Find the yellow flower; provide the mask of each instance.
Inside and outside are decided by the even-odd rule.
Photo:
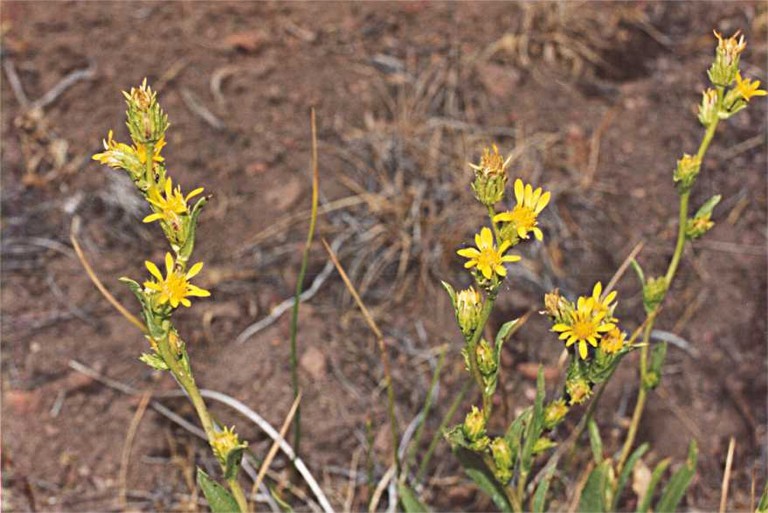
[[[550,201],[551,196],[550,192],[543,192],[540,187],[534,190],[530,184],[524,185],[521,179],[517,179],[514,184],[515,199],[517,203],[513,210],[498,214],[494,218],[494,222],[506,222],[513,223],[519,237],[527,240],[529,232],[533,232],[537,240],[543,240],[543,235],[541,231],[537,226],[537,217]]]
[[[132,172],[139,172],[141,162],[137,154],[136,149],[126,144],[114,141],[113,136],[113,131],[109,130],[107,139],[103,140],[104,152],[92,155],[92,159],[110,167],[117,169],[123,169]]]
[[[229,453],[233,450],[243,447],[237,435],[234,431],[234,426],[227,428],[226,427],[221,431],[215,432],[211,439],[210,444],[215,454],[220,461],[225,462]]]
[[[616,327],[604,334],[600,341],[600,348],[604,353],[611,354],[618,352],[624,347],[626,336],[626,334]]]
[[[592,296],[594,310],[599,313],[603,313],[606,319],[607,320],[612,322],[616,320],[613,316],[613,312],[616,306],[615,300],[617,296],[617,291],[612,291],[603,298],[601,298],[602,294],[602,286],[601,282],[597,282],[594,286]]]
[[[202,193],[204,189],[198,188],[189,193],[186,197],[183,195],[179,186],[173,190],[172,179],[169,177],[165,179],[164,189],[161,193],[158,187],[151,187],[147,199],[154,207],[155,212],[145,217],[142,222],[149,223],[158,220],[164,220],[169,223],[174,225],[178,225],[178,215],[189,213],[187,202],[192,198]]]
[[[587,344],[596,347],[602,334],[615,328],[615,324],[605,319],[606,313],[601,306],[597,305],[595,300],[591,297],[579,297],[576,308],[568,320],[554,325],[551,331],[559,332],[559,340],[566,340],[566,348],[578,343],[578,353],[582,359],[586,359],[588,354]]]
[[[209,291],[190,284],[189,280],[198,274],[203,267],[203,263],[199,262],[193,265],[186,274],[182,274],[175,269],[174,260],[170,253],[166,253],[165,259],[166,271],[166,277],[164,278],[155,264],[147,260],[145,264],[148,270],[156,280],[143,282],[146,288],[159,294],[157,302],[161,305],[168,303],[174,308],[178,308],[179,304],[188,307],[192,304],[187,297],[210,297]]]
[[[162,150],[166,144],[165,138],[163,135],[157,142],[154,147],[153,152],[153,162],[162,162],[166,159],[160,155]],[[142,164],[146,164],[147,152],[146,145],[142,143],[138,143],[136,146],[136,152]]]
[[[760,81],[747,79],[742,79],[740,72],[737,72],[736,77],[736,83],[735,89],[745,101],[749,101],[751,97],[758,96],[765,96],[768,92],[765,90],[759,90]]]
[[[490,279],[495,273],[502,277],[506,276],[507,272],[503,264],[506,262],[515,262],[521,260],[521,257],[516,255],[503,255],[506,250],[511,246],[510,242],[505,240],[497,250],[494,243],[492,233],[489,228],[484,227],[479,234],[475,235],[476,248],[468,248],[462,249],[457,252],[459,255],[469,259],[465,264],[465,268],[469,269],[476,266],[486,279]]]

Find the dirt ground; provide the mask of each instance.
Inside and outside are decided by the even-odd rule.
[[[401,428],[411,423],[423,404],[440,348],[448,347],[447,362],[417,462],[462,383],[461,340],[439,280],[468,284],[455,252],[484,218],[468,192],[469,167],[488,142],[515,154],[510,173],[552,190],[554,200],[542,219],[545,243],[528,245],[500,299],[493,326],[541,307],[544,293],[558,286],[568,296],[587,293],[596,280],[607,281],[638,241],[646,242],[639,259],[646,269],[660,274],[672,251],[677,221],[671,170],[683,151],[693,153],[703,132],[694,114],[712,54],[712,30],[743,30],[750,44],[742,60],[748,76],[766,80],[768,11],[762,3],[449,3],[5,2],[2,8],[2,509],[9,511],[204,511],[191,478],[194,467],[215,468],[206,446],[150,407],[141,418],[121,475],[121,456],[143,392],[155,392],[159,402],[194,423],[194,413],[184,400],[161,397],[176,384],[137,361],[146,341],[106,303],[84,273],[68,239],[72,224],[97,273],[122,303],[135,307],[118,276],[144,277],[143,260],[161,261],[165,249],[156,226],[140,223],[146,212],[125,177],[90,160],[109,128],[126,141],[121,93],[147,77],[172,121],[165,153],[170,173],[187,191],[200,185],[215,196],[203,214],[195,256],[207,264],[200,283],[214,293],[176,316],[202,386],[232,395],[279,427],[291,404],[287,314],[243,342],[237,337],[293,293],[309,207],[309,109],[318,109],[322,214],[318,233],[336,246],[338,254],[387,337]],[[736,438],[729,510],[747,510],[753,478],[762,487],[768,462],[766,422],[766,102],[759,99],[719,129],[692,197],[694,205],[721,193],[715,229],[688,251],[657,329],[680,338],[669,350],[662,387],[653,393],[638,438],[652,444],[647,466],[670,455],[677,466],[693,437],[701,449],[698,472],[682,508],[701,511],[717,509],[728,441]],[[326,273],[327,259],[319,242],[313,248],[308,283],[319,283],[318,293],[300,308],[300,338],[304,436],[301,454],[337,509],[363,510],[387,467],[388,442],[382,369],[373,338],[336,273]],[[553,371],[551,395],[562,385],[556,370],[561,347],[541,316],[534,315],[505,350],[497,431],[532,400],[532,365],[542,362]],[[486,510],[492,506],[465,478],[445,443],[441,441],[422,497],[438,510]],[[627,358],[602,400],[597,417],[610,450],[618,450],[636,397],[636,354]],[[564,509],[589,453],[587,448],[562,461],[552,509]],[[637,279],[629,272],[619,283],[619,316],[632,328],[643,318]],[[235,423],[259,456],[271,443],[260,430],[221,405],[213,410],[227,425]],[[299,510],[307,504],[280,486],[289,474],[286,460],[278,456],[269,480]],[[113,381],[113,387],[75,371],[75,361]],[[574,425],[570,420],[557,434],[564,439]],[[127,395],[114,382],[139,391]],[[635,507],[630,493],[622,507]]]

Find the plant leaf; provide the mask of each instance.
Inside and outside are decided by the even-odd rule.
[[[233,496],[222,486],[211,479],[203,470],[197,467],[197,482],[203,493],[213,513],[224,513],[241,512]]]
[[[422,513],[431,511],[424,503],[420,501],[416,493],[412,489],[412,488],[405,483],[398,483],[398,494],[405,513]]]
[[[456,293],[454,288],[448,283],[444,281],[440,281],[442,285],[449,295],[453,307],[455,310],[456,304]]]
[[[552,478],[556,469],[556,466],[551,466],[546,472],[542,478],[533,495],[531,508],[534,513],[543,513],[545,510],[547,495]]]
[[[588,423],[588,432],[594,461],[598,465],[604,460],[603,452],[603,445],[598,426],[594,419],[591,416]]]
[[[538,370],[537,383],[537,392],[531,417],[527,427],[525,441],[524,439],[521,457],[521,471],[524,475],[529,473],[532,465],[533,450],[536,442],[539,438],[543,429],[543,406],[545,393],[543,371],[541,365]]]
[[[512,332],[513,328],[516,326],[520,319],[515,319],[505,323],[500,327],[495,339],[495,343],[498,353],[501,347],[507,340]]]
[[[671,512],[675,510],[682,499],[696,471],[698,455],[698,449],[695,440],[692,440],[689,446],[688,456],[685,464],[673,474],[669,481],[655,510],[658,512]]]
[[[512,509],[511,505],[503,488],[498,482],[491,471],[483,461],[481,457],[474,453],[465,449],[457,448],[456,454],[464,469],[467,474],[478,486],[481,490],[487,494],[501,511],[505,513],[511,513]]]
[[[165,362],[159,355],[152,353],[144,353],[140,356],[139,360],[156,370],[165,371],[170,370]]]
[[[653,472],[647,488],[638,505],[637,512],[640,513],[646,513],[649,509],[655,490],[655,489],[663,474],[669,466],[672,461],[668,458],[658,463]]]
[[[602,513],[606,511],[607,502],[606,500],[609,483],[610,485],[609,475],[611,464],[610,460],[605,460],[595,468],[590,474],[580,497],[578,510],[583,512]]]
[[[638,461],[648,450],[650,446],[648,443],[644,443],[637,448],[633,452],[628,458],[624,467],[618,478],[617,485],[615,489],[615,493],[610,508],[611,511],[617,511],[618,502],[622,494],[630,475]]]
[[[721,195],[715,195],[710,198],[699,208],[694,217],[703,217],[712,214],[714,207],[719,203],[721,199]]]
[[[768,512],[768,482],[767,482],[757,506],[755,513],[764,513]]]

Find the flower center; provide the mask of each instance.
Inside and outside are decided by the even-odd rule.
[[[578,320],[573,324],[572,329],[573,335],[579,340],[587,340],[588,338],[597,336],[598,332],[595,323],[591,320]]]
[[[499,253],[493,248],[483,248],[477,258],[478,262],[478,267],[486,267],[493,268],[499,265],[501,261]]]
[[[521,205],[516,205],[510,214],[510,222],[514,223],[516,228],[525,230],[526,232],[531,230],[537,225],[537,217],[534,211],[529,207]]]

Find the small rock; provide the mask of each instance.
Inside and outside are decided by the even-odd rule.
[[[300,359],[300,367],[310,376],[313,381],[318,381],[324,378],[326,374],[326,359],[324,354],[318,349],[314,347],[309,347],[302,355]]]

